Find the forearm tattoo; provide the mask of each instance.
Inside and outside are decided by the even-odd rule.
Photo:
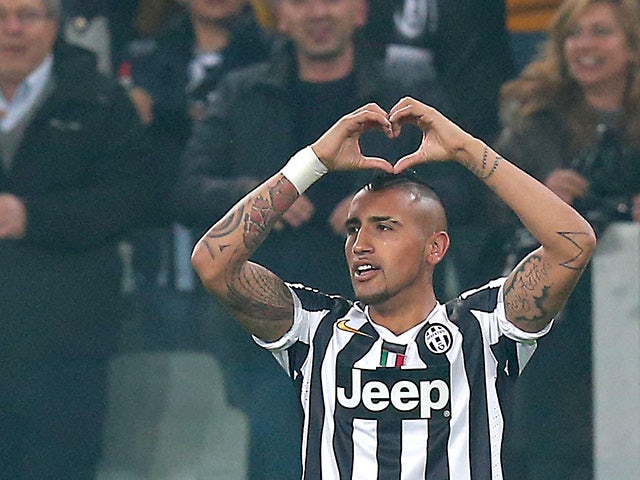
[[[488,168],[488,162],[489,148],[485,145],[483,152],[482,163],[479,167],[475,162],[470,161],[466,163],[467,168],[473,172],[476,176],[482,180],[487,180],[491,178],[494,174],[498,167],[499,163],[502,159],[501,155],[495,154],[492,166]]]
[[[243,239],[245,247],[250,251],[254,251],[265,239],[270,229],[278,218],[290,207],[297,197],[297,192],[291,184],[282,177],[273,186],[268,189],[268,199],[259,195],[250,206],[249,211],[245,216],[244,221],[244,234]]]
[[[215,259],[218,252],[222,252],[230,245],[227,243],[221,243],[214,247],[209,239],[222,239],[230,235],[237,230],[241,223],[242,217],[242,209],[234,209],[217,224],[207,232],[204,243],[212,259]]]
[[[514,320],[524,322],[536,322],[549,319],[555,314],[555,304],[561,296],[568,295],[572,287],[567,287],[567,292],[551,292],[553,279],[550,273],[551,265],[539,255],[533,253],[513,272],[512,281],[505,285],[505,305],[514,316]],[[559,267],[578,272],[584,269],[585,263],[585,250],[578,241],[578,237],[588,235],[586,232],[557,232],[558,235],[571,244],[570,249],[575,252],[571,257],[564,261],[558,263]],[[556,299],[551,301],[552,295]]]
[[[227,294],[220,300],[236,314],[251,319],[252,324],[267,322],[290,313],[291,309],[291,297],[285,284],[274,274],[261,266],[245,261],[265,239],[272,226],[297,198],[297,192],[291,183],[280,177],[263,194],[252,197],[234,209],[217,224],[209,230],[204,239],[204,243],[210,256],[214,261],[229,262],[232,267],[228,270],[225,280]],[[224,251],[224,257],[232,256],[225,260],[221,255]],[[235,250],[225,252],[229,247]]]
[[[549,270],[549,265],[538,255],[532,255],[517,268],[514,272],[512,283],[505,286],[505,294],[504,296],[507,308],[516,316],[515,320],[527,322],[536,322],[544,318],[550,317],[549,313],[545,308],[545,301],[549,296],[550,279]]]

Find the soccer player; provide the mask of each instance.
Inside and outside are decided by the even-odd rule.
[[[502,479],[501,452],[507,391],[535,349],[536,339],[548,332],[553,317],[562,307],[593,252],[596,241],[591,226],[555,194],[429,106],[409,97],[400,100],[388,113],[371,103],[343,117],[313,144],[294,155],[283,169],[247,195],[200,239],[191,259],[204,284],[254,337],[258,344],[272,351],[298,385],[304,414],[303,479],[440,479],[471,480]],[[435,297],[432,281],[434,267],[443,259],[449,245],[445,213],[434,192],[406,172],[415,164],[450,160],[461,163],[497,193],[542,245],[523,259],[506,278],[496,279],[443,305]],[[382,175],[356,193],[349,208],[345,252],[356,302],[321,293],[308,287],[288,284],[249,258],[294,200],[327,172],[357,169],[382,169]],[[419,148],[392,165],[382,158],[362,156],[358,139],[364,131],[377,127],[393,141],[406,123],[416,124],[424,133]],[[292,261],[305,262],[303,246],[292,254]]]

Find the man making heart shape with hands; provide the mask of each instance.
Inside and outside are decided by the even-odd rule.
[[[548,331],[590,258],[597,242],[589,223],[547,188],[429,106],[409,97],[402,99],[388,112],[371,103],[341,118],[315,142],[294,155],[282,169],[242,199],[198,241],[191,260],[205,286],[262,347],[271,351],[298,386],[304,415],[303,470],[304,479],[441,478],[470,479],[502,479],[501,450],[509,390],[535,350],[536,340]],[[507,277],[495,279],[444,304],[439,303],[433,288],[433,269],[445,257],[449,244],[445,211],[436,194],[410,170],[412,166],[437,160],[461,163],[492,189],[517,215],[542,245],[524,258]],[[326,294],[306,286],[288,283],[249,259],[284,212],[310,185],[329,173],[373,168],[381,172],[354,195],[346,221],[345,253],[356,301]],[[384,159],[361,154],[359,136],[369,129],[381,129],[391,141],[398,136],[403,124],[416,124],[423,132],[420,147],[393,165]],[[305,262],[303,244],[300,252],[291,252]]]

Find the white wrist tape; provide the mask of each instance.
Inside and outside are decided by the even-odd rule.
[[[311,147],[307,146],[293,155],[286,165],[282,168],[281,172],[295,187],[300,195],[310,187],[310,186],[328,172],[327,168],[319,159]]]

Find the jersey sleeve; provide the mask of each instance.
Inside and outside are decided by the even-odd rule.
[[[516,342],[524,344],[534,344],[537,339],[545,335],[550,329],[553,322],[548,323],[545,328],[537,332],[528,332],[518,328],[507,319],[504,301],[504,284],[507,277],[503,277],[491,281],[481,287],[462,293],[459,300],[465,305],[464,310],[470,311],[479,322],[486,338],[490,344],[496,343],[500,337],[504,336]]]
[[[537,347],[537,340],[548,333],[552,327],[553,320],[546,325],[543,329],[537,332],[527,332],[517,327],[507,319],[504,302],[504,285],[506,277],[491,281],[482,287],[463,293],[459,299],[467,306],[463,310],[468,310],[479,323],[486,341],[491,345],[497,344],[503,336],[514,342],[518,359],[519,369],[522,371],[534,353]]]
[[[289,285],[287,285],[292,294],[294,306],[294,319],[291,328],[278,340],[271,342],[267,342],[257,337],[253,336],[253,340],[261,347],[273,352],[277,352],[286,350],[299,341],[309,344],[311,339],[311,326],[317,316],[312,314],[318,312],[311,312],[304,309],[300,299],[293,288]]]
[[[317,290],[297,284],[286,284],[292,294],[294,306],[294,317],[292,326],[281,338],[272,342],[266,342],[254,336],[253,337],[254,342],[261,347],[271,352],[284,369],[290,374],[292,373],[290,351],[294,346],[303,345],[302,351],[308,351],[308,346],[312,343],[314,334],[322,321],[331,310],[343,310],[351,303],[341,297],[322,293]],[[292,363],[303,363],[299,360]]]

